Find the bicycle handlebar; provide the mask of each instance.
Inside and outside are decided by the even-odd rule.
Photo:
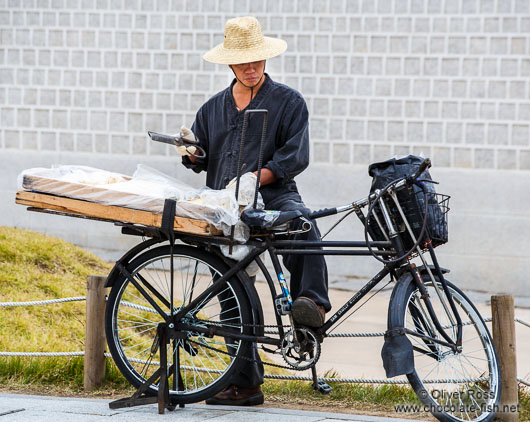
[[[412,176],[412,181],[416,181],[422,173],[426,170],[431,167],[432,164],[430,159],[428,158],[427,158],[423,160],[414,176]]]
[[[323,217],[331,215],[337,214],[337,208],[328,208],[324,209],[321,209],[313,212],[309,214],[309,219],[314,219]]]

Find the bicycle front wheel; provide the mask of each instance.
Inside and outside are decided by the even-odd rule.
[[[111,355],[120,371],[134,387],[138,387],[159,369],[160,351],[157,336],[158,325],[164,322],[163,314],[169,316],[172,302],[174,312],[188,304],[219,279],[228,269],[222,260],[214,255],[195,247],[176,245],[173,250],[173,290],[171,286],[171,258],[169,246],[162,246],[147,251],[136,258],[126,267],[133,280],[122,274],[117,278],[108,299],[105,318],[107,341]],[[240,357],[249,354],[250,342],[238,341],[226,337],[210,336],[190,331],[182,338],[171,340],[166,349],[170,390],[170,398],[173,403],[191,403],[204,400],[220,391],[229,384],[231,375],[244,363]],[[230,278],[220,293],[207,298],[187,314],[183,320],[186,324],[206,327],[213,325],[246,334],[252,322],[249,301],[238,278]],[[156,394],[158,387],[156,383],[150,387],[149,394]]]
[[[452,297],[463,323],[462,350],[457,353],[448,347],[414,335],[407,335],[413,346],[415,371],[407,376],[420,401],[425,405],[425,410],[431,412],[439,421],[488,422],[493,419],[500,397],[500,368],[490,333],[478,311],[466,295],[452,283],[447,282],[449,293]],[[392,326],[401,326],[420,334],[444,340],[437,331],[418,290],[411,281],[396,287],[395,298],[396,304],[390,314]],[[441,325],[450,338],[456,341],[457,329],[455,318],[451,318],[445,310],[432,281],[428,281],[424,284]],[[442,283],[436,278],[437,286],[442,290]]]

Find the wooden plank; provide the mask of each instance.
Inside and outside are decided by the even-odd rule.
[[[101,204],[80,200],[39,193],[22,191],[18,191],[16,195],[16,203],[42,209],[47,209],[65,212],[92,217],[108,219],[119,222],[138,224],[154,227],[161,227],[162,215],[140,210]],[[216,235],[221,233],[207,222],[183,217],[175,217],[174,230],[181,232],[204,235]]]
[[[108,196],[109,200],[113,198],[113,195],[119,198],[119,197],[125,195],[121,192],[114,192],[110,189],[106,187],[83,184],[52,179],[40,176],[28,175],[24,175],[22,185],[24,189],[39,192],[45,192],[56,195],[68,197],[70,196],[74,197],[81,192],[85,195],[104,194]],[[123,176],[123,181],[118,181],[115,183],[132,180],[127,176]]]

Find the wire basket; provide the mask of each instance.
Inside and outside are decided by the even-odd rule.
[[[450,196],[433,192],[411,191],[404,190],[397,193],[398,202],[400,206],[414,237],[412,237],[402,216],[396,204],[389,195],[384,195],[383,200],[387,206],[392,222],[400,237],[405,252],[412,249],[416,241],[420,237],[426,210],[427,216],[425,231],[419,242],[419,247],[426,250],[426,245],[431,242],[433,247],[446,243],[448,239],[448,216]],[[371,233],[374,240],[388,240],[389,232],[380,208],[377,204],[374,208],[374,214],[369,223]],[[427,201],[427,210],[425,208],[425,201]]]
[[[430,241],[433,247],[446,243],[448,240],[448,220],[449,202],[450,196],[433,192],[428,192],[418,191],[411,195],[407,195],[409,198],[408,202],[399,200],[415,238],[418,239],[421,234],[425,213],[425,199],[427,202],[427,218],[425,230],[419,246],[423,248]],[[406,250],[413,248],[414,242],[403,221],[400,233],[403,229],[402,240]]]

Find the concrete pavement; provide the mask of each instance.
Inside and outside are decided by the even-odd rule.
[[[146,421],[176,421],[197,422],[201,421],[222,422],[275,422],[335,422],[342,421],[375,422],[405,422],[407,419],[389,418],[337,413],[305,411],[275,408],[257,407],[243,408],[239,407],[211,406],[196,404],[188,405],[183,409],[178,408],[174,411],[159,415],[157,405],[148,405],[131,408],[112,410],[108,408],[109,399],[96,399],[74,398],[12,394],[0,394],[0,422],[25,422],[29,421],[46,422],[84,422],[101,421],[107,419],[118,422],[125,421],[141,422]]]

